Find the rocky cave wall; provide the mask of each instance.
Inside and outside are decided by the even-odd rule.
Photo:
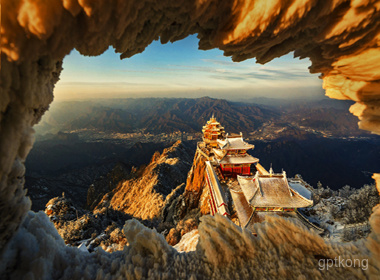
[[[58,258],[53,264],[44,253],[42,239],[45,235],[56,247],[55,256],[75,249],[64,249],[54,229],[45,224],[44,218],[28,212],[31,203],[23,187],[25,170],[24,161],[33,144],[33,125],[38,122],[53,100],[53,90],[62,69],[62,59],[75,47],[82,55],[100,55],[111,45],[124,59],[140,52],[154,40],[159,40],[163,43],[182,39],[191,34],[198,34],[200,49],[220,48],[235,61],[256,58],[257,62],[264,63],[292,51],[300,58],[309,57],[312,63],[310,73],[321,73],[324,88],[329,97],[339,99],[349,99],[357,101],[349,110],[359,118],[359,127],[380,134],[380,0],[309,0],[282,1],[278,0],[238,0],[232,1],[210,0],[184,0],[174,1],[134,0],[130,1],[116,0],[54,0],[50,1],[32,0],[3,0],[1,10],[0,160],[0,254],[9,258],[0,268],[9,271],[17,267],[11,259],[26,250],[23,256],[28,259],[26,253],[39,252],[40,258],[35,259],[45,268],[50,265],[57,270],[55,276],[65,272],[71,261]],[[365,255],[370,254],[372,272],[378,272],[380,259],[380,210],[379,205],[371,217],[373,232],[367,241],[371,251],[361,251]],[[214,231],[205,226],[204,231],[200,230],[200,244],[220,240],[233,244],[232,240],[218,225]],[[117,255],[104,257],[101,253],[90,258],[100,258],[87,269],[89,274],[99,273],[107,258],[116,260],[111,264],[114,270],[122,269]],[[205,267],[220,260],[201,246],[199,252],[202,256],[199,261]],[[22,240],[21,236],[29,236],[36,244],[35,250],[23,248],[15,240]],[[48,278],[49,269],[42,272],[23,265],[24,272],[37,278],[40,272]],[[294,244],[301,254],[311,255],[316,248],[311,246],[306,250]],[[137,257],[131,261],[136,268],[137,275],[141,274],[138,268],[142,261]],[[281,251],[273,254],[268,260],[280,258]],[[154,233],[139,236],[140,243]],[[208,276],[217,274],[210,266]],[[40,231],[33,230],[32,225],[41,227]],[[375,175],[379,189],[380,176]],[[82,275],[71,271],[68,275]],[[240,248],[226,245],[231,250]],[[160,248],[167,248],[157,241]],[[263,228],[263,236],[269,233]],[[138,235],[130,233],[132,239]],[[296,261],[289,264],[296,267]],[[344,248],[350,252],[357,250]],[[304,270],[312,266],[312,261]]]

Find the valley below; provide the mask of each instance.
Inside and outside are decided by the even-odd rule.
[[[194,249],[198,225],[202,216],[209,214],[202,170],[204,163],[197,158],[196,145],[202,138],[201,128],[203,122],[213,114],[232,132],[243,133],[244,139],[256,147],[248,153],[260,159],[260,164],[277,172],[285,170],[289,179],[296,176],[307,182],[313,190],[314,206],[302,212],[311,221],[325,229],[324,238],[342,241],[356,240],[367,236],[370,231],[368,220],[372,207],[379,201],[371,175],[380,169],[380,138],[357,129],[357,124],[343,110],[328,102],[284,108],[235,103],[209,98],[194,99],[145,100],[145,107],[136,100],[124,101],[125,108],[120,108],[120,102],[106,108],[93,106],[88,113],[77,113],[65,118],[71,111],[64,106],[58,111],[52,111],[37,129],[36,142],[26,161],[26,179],[25,186],[32,201],[32,210],[44,210],[54,223],[66,243],[75,246],[84,246],[91,251],[99,246],[108,251],[120,250],[128,242],[121,231],[125,221],[133,218],[163,234],[169,244],[188,250]],[[191,242],[192,246],[180,243],[182,239]]]

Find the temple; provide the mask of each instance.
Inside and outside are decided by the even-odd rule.
[[[215,155],[215,159],[217,162],[221,171],[223,177],[233,177],[235,178],[239,175],[251,175],[251,165],[259,162],[258,159],[253,157],[247,153],[247,150],[254,148],[254,145],[249,144],[243,140],[242,134],[238,135],[231,135],[231,136],[227,134],[226,139],[217,139],[218,148],[214,148],[213,152]]]
[[[223,139],[225,134],[224,127],[221,126],[219,122],[217,122],[214,116],[214,114],[209,121],[207,121],[206,125],[204,125],[202,130],[203,136],[203,141],[207,146],[212,147],[217,147],[217,140],[219,139]]]
[[[213,115],[203,128],[203,142],[198,143],[197,149],[206,159],[205,181],[209,195],[208,201],[211,215],[218,213],[228,217],[237,224],[254,232],[254,223],[265,221],[267,215],[278,215],[298,219],[307,226],[317,231],[322,230],[311,223],[299,213],[297,209],[312,206],[311,190],[301,178],[287,178],[285,171],[281,173],[274,173],[271,167],[269,171],[259,164],[259,159],[252,156],[247,152],[254,149],[254,145],[247,143],[244,139],[242,134],[227,134]]]

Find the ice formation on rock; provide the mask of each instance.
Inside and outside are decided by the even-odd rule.
[[[291,279],[298,275],[314,279],[364,278],[378,275],[379,267],[375,259],[370,259],[366,269],[349,267],[336,267],[321,271],[319,260],[324,259],[332,259],[336,257],[357,259],[361,261],[368,258],[369,252],[362,243],[341,245],[325,243],[322,238],[306,229],[295,225],[293,221],[281,218],[273,218],[265,223],[256,225],[258,236],[254,237],[249,231],[243,230],[221,215],[203,217],[199,229],[199,242],[195,251],[187,253],[179,253],[167,243],[162,235],[145,227],[136,220],[128,220],[123,230],[130,244],[124,250],[110,254],[99,249],[92,254],[74,247],[67,247],[43,212],[35,213],[29,212],[20,228],[8,244],[0,266],[0,273],[12,279],[21,279],[25,277],[32,279],[107,279],[120,277],[130,279],[152,278],[157,279],[177,279],[181,278],[206,279],[225,277],[229,279],[245,279],[262,278]]]
[[[174,246],[175,249],[180,252],[186,252],[195,251],[198,243],[199,237],[198,230],[196,229],[193,230],[183,235],[179,243]]]
[[[133,242],[122,253],[108,254],[101,252],[90,254],[75,248],[67,248],[44,213],[28,213],[30,202],[23,187],[25,169],[23,164],[33,142],[33,125],[37,123],[53,99],[53,90],[62,69],[62,58],[75,48],[84,55],[100,55],[111,45],[125,58],[141,52],[154,40],[160,39],[162,43],[179,40],[191,34],[198,34],[200,49],[219,48],[236,62],[255,57],[260,64],[292,51],[300,58],[309,57],[312,63],[311,73],[322,73],[323,85],[328,96],[339,99],[350,99],[357,102],[349,110],[360,119],[360,128],[380,133],[380,2],[375,0],[297,0],[293,1],[241,0],[232,1],[210,0],[180,1],[64,0],[45,1],[35,0],[3,0],[2,5],[1,28],[0,169],[0,234],[1,274],[17,278],[23,276],[33,279],[67,278],[102,279],[111,276],[152,277],[159,274],[164,278],[203,278],[235,278],[260,277],[293,278],[302,273],[307,279],[311,276],[349,278],[352,274],[357,277],[380,275],[380,208],[375,206],[371,221],[373,231],[367,241],[368,251],[363,246],[327,244],[318,237],[283,219],[277,219],[257,227],[258,237],[253,237],[220,217],[205,217],[199,230],[200,240],[196,253],[178,255],[165,241],[162,236],[143,227],[136,222],[127,222],[126,233]],[[320,271],[317,264],[318,258],[331,258],[338,255],[370,259],[369,270],[339,268]],[[380,190],[379,175],[375,176]]]

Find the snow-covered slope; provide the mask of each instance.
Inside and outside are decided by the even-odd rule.
[[[191,162],[193,154],[191,150],[178,140],[172,147],[165,149],[161,155],[156,153],[149,165],[143,170],[141,175],[136,178],[131,179],[124,182],[111,192],[105,195],[102,200],[96,208],[109,207],[115,210],[123,212],[142,219],[151,219],[159,217],[169,195],[178,186],[186,181],[187,174],[191,166]]]

